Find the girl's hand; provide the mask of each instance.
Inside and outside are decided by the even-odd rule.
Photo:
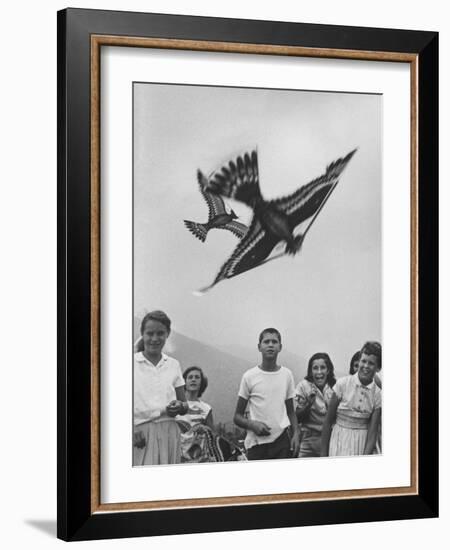
[[[146,444],[146,440],[143,431],[138,431],[134,433],[133,438],[133,445],[138,448],[144,448]]]
[[[307,405],[309,408],[315,403],[316,397],[316,391],[315,393],[314,391],[310,393],[307,398]]]
[[[311,408],[315,402],[316,398],[316,392],[312,392],[305,397],[302,396],[301,401],[299,400],[296,411],[296,415],[299,423],[303,423],[307,418],[310,412]]]
[[[173,400],[168,404],[166,408],[166,412],[169,417],[174,417],[178,415],[180,411],[182,406],[180,401],[176,400]]]
[[[259,421],[252,421],[249,427],[249,429],[259,436],[263,436],[270,435],[271,431],[271,428],[266,423]]]
[[[174,417],[180,414],[184,414],[188,411],[188,407],[187,403],[184,402],[179,400],[173,400],[167,405],[166,410],[167,413],[169,417]]]

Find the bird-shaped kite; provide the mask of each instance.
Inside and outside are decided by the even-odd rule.
[[[224,202],[220,195],[211,193],[205,190],[208,180],[199,170],[197,175],[200,191],[208,206],[209,212],[208,221],[205,223],[200,223],[187,220],[184,220],[186,227],[199,239],[204,242],[207,236],[209,230],[213,228],[229,230],[240,239],[244,236],[248,229],[247,226],[239,222],[235,221],[238,217],[233,210],[229,214],[226,210]]]
[[[270,259],[286,254],[295,255],[299,250],[307,232],[339,180],[340,175],[356,151],[356,150],[330,164],[323,175],[306,184],[290,195],[275,200],[267,201],[262,196],[259,185],[258,162],[256,151],[238,158],[212,175],[208,180],[206,191],[219,194],[225,197],[233,198],[246,204],[253,209],[253,217],[248,230],[228,259],[223,265],[212,284],[198,292],[202,293],[224,279],[231,278],[266,262],[276,245],[285,241],[284,251]],[[294,235],[295,228],[312,217],[307,227],[299,235]]]

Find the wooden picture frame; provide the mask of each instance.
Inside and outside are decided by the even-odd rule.
[[[67,9],[58,13],[58,537],[67,540],[78,540],[280,527],[434,517],[438,515],[438,237],[438,34],[433,32],[365,28],[76,9]],[[411,263],[410,269],[411,299],[411,484],[407,487],[326,492],[273,494],[133,503],[103,504],[100,497],[101,458],[100,423],[100,272],[101,160],[100,139],[100,51],[105,46],[267,55],[356,60],[410,64],[410,78]]]

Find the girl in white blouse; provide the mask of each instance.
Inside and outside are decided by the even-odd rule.
[[[381,391],[374,381],[375,374],[381,369],[381,345],[377,342],[367,342],[361,350],[358,369],[355,374],[338,379],[334,387],[327,414],[323,427],[321,445],[321,456],[344,456],[372,454],[375,449],[381,414]]]
[[[175,416],[186,413],[188,409],[185,397],[184,385],[179,362],[163,353],[163,349],[170,333],[171,321],[164,312],[157,310],[146,314],[141,323],[141,338],[138,345],[140,349],[134,356],[134,423],[133,446],[133,466],[140,466],[158,464],[172,464],[180,462],[180,431]]]

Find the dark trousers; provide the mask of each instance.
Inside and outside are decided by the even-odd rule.
[[[247,456],[248,460],[261,460],[274,459],[291,458],[292,454],[290,448],[290,438],[286,429],[277,439],[270,443],[257,445],[250,448],[247,452]]]

